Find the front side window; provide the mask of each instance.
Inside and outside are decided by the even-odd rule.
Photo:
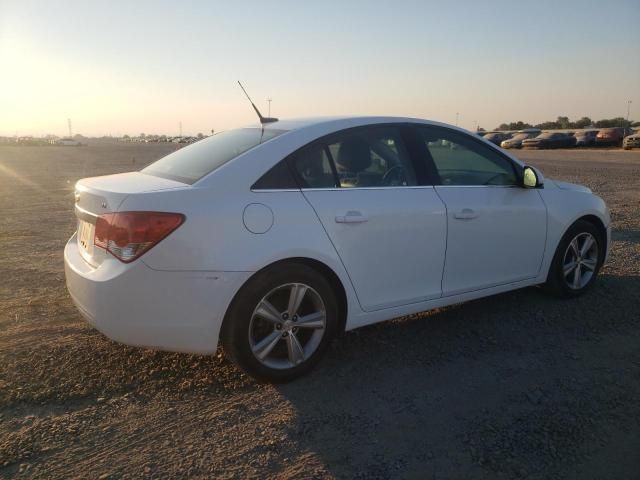
[[[282,130],[251,128],[241,128],[222,132],[178,150],[145,167],[140,172],[191,184],[218,168],[222,165],[264,142],[285,132]]]
[[[418,127],[420,140],[424,143],[433,161],[442,185],[518,185],[515,169],[510,161],[491,148],[462,133],[439,127]]]

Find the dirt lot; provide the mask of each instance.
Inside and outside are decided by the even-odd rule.
[[[63,245],[73,231],[73,184],[80,177],[130,170],[164,154],[174,146],[97,144],[86,147],[0,147],[0,477],[15,478],[212,478],[284,477],[381,479],[388,478],[639,478],[640,451],[640,153],[608,150],[538,151],[517,153],[551,177],[584,183],[606,199],[612,211],[615,231],[610,260],[593,291],[578,300],[560,301],[531,288],[354,331],[337,340],[312,375],[285,386],[259,385],[239,372],[221,356],[201,357],[141,350],[115,344],[88,326],[76,311],[65,290],[62,260]]]

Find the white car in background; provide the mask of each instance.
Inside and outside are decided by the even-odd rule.
[[[542,130],[536,129],[526,129],[517,132],[514,136],[509,139],[502,141],[500,145],[501,147],[506,149],[511,148],[522,148],[522,142],[527,139],[534,138],[540,134]]]
[[[380,117],[281,121],[223,132],[179,150],[136,172],[84,179],[77,182],[75,211],[79,226],[64,251],[67,286],[73,300],[86,319],[107,336],[124,344],[211,355],[221,342],[227,354],[243,369],[260,380],[287,381],[312,368],[337,332],[409,314],[542,283],[559,296],[579,296],[590,287],[606,257],[610,236],[610,218],[606,204],[586,187],[542,178],[542,174],[485,140],[456,127],[417,119]],[[436,148],[445,142],[457,148]]]

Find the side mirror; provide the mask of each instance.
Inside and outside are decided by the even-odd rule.
[[[535,170],[532,167],[526,166],[524,168],[522,182],[522,186],[526,188],[536,188],[542,185]]]

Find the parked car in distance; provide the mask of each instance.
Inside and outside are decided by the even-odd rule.
[[[606,258],[610,237],[610,214],[603,200],[583,186],[548,179],[502,149],[461,128],[419,119],[388,117],[351,117],[273,121],[260,126],[224,131],[180,149],[136,172],[83,179],[76,183],[75,212],[78,227],[64,249],[66,283],[74,303],[90,323],[113,340],[134,346],[212,355],[220,342],[228,356],[250,375],[269,381],[288,381],[312,369],[337,333],[397,317],[534,285],[543,285],[558,296],[574,297],[589,290]],[[442,148],[444,142],[457,148]]]
[[[596,137],[599,130],[588,130],[586,131],[576,132],[574,136],[575,136],[576,140],[576,146],[591,146],[595,145],[596,141]]]
[[[64,137],[56,141],[56,144],[66,146],[81,146],[82,144],[81,142],[73,138],[69,137]]]
[[[541,149],[558,148],[568,148],[576,145],[576,138],[561,132],[544,132],[535,138],[527,139],[522,141],[522,148],[537,148]]]
[[[502,142],[511,138],[511,134],[509,133],[497,132],[491,132],[484,135],[483,138],[498,146],[500,146]]]
[[[502,141],[500,145],[501,147],[506,149],[513,148],[522,148],[522,141],[527,139],[534,138],[539,135],[541,131],[538,129],[528,129],[517,132],[512,138]]]
[[[633,148],[640,148],[640,132],[629,135],[627,136],[626,136],[623,141],[623,148],[627,150],[629,150]]]
[[[596,136],[596,140],[595,144],[599,146],[621,146],[623,141],[624,137],[629,135],[633,132],[630,128],[620,127],[613,128],[605,128],[600,130]]]

